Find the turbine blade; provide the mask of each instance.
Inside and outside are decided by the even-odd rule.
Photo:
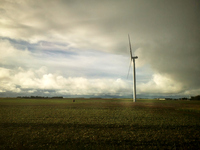
[[[128,71],[127,78],[128,79],[131,66],[132,59],[130,59],[130,63]]]
[[[131,60],[133,56],[132,54],[132,50],[131,46],[130,37],[128,33],[129,44],[130,50]]]

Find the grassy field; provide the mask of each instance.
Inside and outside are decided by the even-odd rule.
[[[78,149],[128,149],[200,149],[200,101],[169,101],[147,100],[139,100],[135,103],[127,99],[75,99],[76,101],[72,102],[73,99],[28,99],[6,98],[0,98],[0,150],[9,149]]]

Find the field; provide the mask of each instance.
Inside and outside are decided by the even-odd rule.
[[[0,150],[9,149],[77,149],[127,149],[200,149],[200,101],[169,101],[147,100],[139,100],[135,103],[132,103],[129,99],[75,99],[75,103],[71,101],[74,99],[34,99],[0,98]]]

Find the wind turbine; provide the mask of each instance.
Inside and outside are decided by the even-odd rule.
[[[131,42],[130,41],[130,37],[128,34],[129,44],[130,50],[131,62],[133,66],[133,102],[136,102],[136,80],[135,65],[135,59],[139,58],[137,56],[133,56],[132,53]],[[131,64],[130,63],[128,74],[129,75],[130,68]]]

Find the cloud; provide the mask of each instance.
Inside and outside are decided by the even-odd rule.
[[[10,70],[9,69],[1,68],[0,69],[0,75],[1,73],[0,78],[0,92],[5,92],[10,91],[18,93],[21,92],[20,88],[19,88],[12,82],[10,82],[12,78],[11,78],[10,74]]]
[[[161,94],[159,93],[166,94],[177,94],[182,93],[184,89],[183,90],[183,86],[182,84],[178,84],[172,80],[171,79],[159,74],[154,74],[152,80],[150,80],[150,81],[146,83],[142,83],[138,85],[138,93],[141,94],[139,93],[156,94]]]
[[[13,41],[9,39],[2,39],[0,42],[1,46],[0,49],[0,53],[2,54],[0,58],[2,66],[9,68],[16,68],[20,67],[25,68],[30,68],[37,69],[41,67],[41,66],[45,66],[52,72],[62,73],[64,76],[87,77],[93,78],[96,77],[104,76],[103,78],[114,76],[112,77],[125,77],[126,75],[129,61],[126,56],[117,55],[99,51],[88,50],[72,52],[69,48],[65,51],[56,49],[50,49],[44,50],[40,43],[30,46],[30,43],[22,41]],[[58,43],[53,43],[50,45],[55,45]],[[127,67],[126,69],[124,65]]]
[[[188,90],[194,88],[194,89],[199,87],[200,83],[198,79],[199,73],[200,75],[200,70],[198,66],[200,57],[199,56],[199,44],[188,41],[185,41],[185,44],[181,42],[182,43],[178,43],[178,41],[171,41],[169,42],[156,43],[146,46],[144,46],[136,51],[136,54],[141,57],[139,58],[137,62],[140,66],[141,65],[149,63],[156,74],[158,74],[158,73],[164,77],[170,78],[174,83],[175,86],[178,85],[182,84],[184,88]]]
[[[0,68],[0,73],[1,71],[0,78],[1,80],[5,80],[9,79],[10,70],[5,68]]]
[[[60,81],[67,84],[79,85],[75,81],[92,86],[94,81],[101,89],[101,82],[104,83],[104,79],[112,79],[111,86],[117,78],[121,78],[124,83],[127,70],[129,55],[127,34],[131,34],[132,47],[136,56],[140,57],[136,61],[138,85],[139,91],[145,93],[153,92],[164,93],[181,93],[185,94],[194,93],[198,93],[200,82],[198,79],[200,72],[199,66],[200,32],[199,28],[200,24],[199,15],[199,0],[189,0],[164,1],[154,0],[115,1],[113,0],[103,1],[92,1],[88,0],[84,1],[58,0],[59,1],[49,0],[40,1],[36,0],[25,0],[15,1],[1,0],[0,13],[0,65],[3,69],[1,71],[3,80],[11,74],[25,80],[22,82],[13,81],[0,90],[5,91],[10,88],[17,91],[21,85],[31,92],[40,85],[44,90],[49,88],[54,90],[61,89],[67,93],[65,86],[61,85]],[[42,70],[42,72],[35,73],[41,66],[45,66],[46,70]],[[16,71],[19,67],[24,68],[20,71]],[[107,84],[106,90],[111,87]],[[63,77],[63,79],[57,78],[58,76]],[[160,81],[158,85],[157,78]],[[151,89],[151,86],[156,87]],[[80,89],[80,93],[83,93]]]
[[[12,92],[21,93],[27,92],[32,94],[42,90],[44,95],[45,94],[50,93],[47,91],[53,91],[58,94],[63,95],[100,95],[104,94],[119,95],[124,95],[125,90],[126,91],[130,91],[128,89],[129,85],[127,83],[120,79],[89,79],[81,77],[70,77],[66,78],[60,75],[52,74],[47,72],[45,67],[42,67],[41,69],[35,70],[32,69],[26,70],[19,68],[16,70],[7,70],[3,68],[0,68],[0,73],[5,73],[6,77],[2,76],[1,77],[1,82],[0,80],[1,86],[1,92],[5,92],[8,91]]]
[[[32,55],[27,49],[23,50],[16,49],[9,41],[4,39],[0,39],[0,62],[1,62],[0,64],[6,66],[15,66],[15,65],[20,63],[22,64],[26,64],[26,60],[30,61],[31,59],[32,61]]]

